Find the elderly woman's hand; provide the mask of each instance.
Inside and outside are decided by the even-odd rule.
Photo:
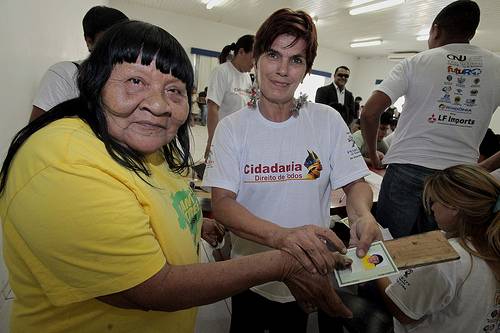
[[[288,255],[288,259],[285,264],[285,272],[283,280],[295,298],[298,303],[306,313],[317,311],[317,308],[321,308],[324,312],[333,317],[339,316],[348,318],[352,317],[352,313],[344,304],[333,288],[331,275],[321,275],[308,273],[295,259]],[[336,268],[348,268],[353,261],[337,252],[329,254],[331,256]]]
[[[201,237],[206,241],[212,246],[215,247],[222,242],[224,237],[225,231],[224,227],[213,219],[203,218],[203,221],[201,233]]]
[[[283,250],[293,256],[299,262],[303,265],[305,269],[311,273],[319,272],[322,274],[326,274],[332,271],[335,265],[335,261],[331,251],[338,251],[345,253],[346,249],[342,241],[338,238],[334,232],[329,229],[313,225],[307,225],[294,228],[280,228],[278,232],[274,236],[272,242],[272,247]]]

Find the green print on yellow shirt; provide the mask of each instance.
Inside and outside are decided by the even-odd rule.
[[[201,210],[197,199],[194,194],[190,191],[183,190],[171,195],[172,204],[176,211],[178,218],[178,222],[181,229],[189,228],[190,231],[193,237],[193,241],[196,242],[197,225],[201,220]]]

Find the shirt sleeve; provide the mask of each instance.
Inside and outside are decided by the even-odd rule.
[[[404,59],[393,68],[386,79],[375,89],[384,93],[391,99],[391,103],[396,103],[397,99],[405,94],[408,89],[409,83],[409,68],[408,59]]]
[[[330,177],[330,179],[333,189],[336,189],[346,185],[369,174],[369,171],[359,149],[356,145],[348,128],[338,112],[332,111],[330,115],[332,126],[330,147],[333,147],[333,151],[330,157],[330,162],[332,170]]]
[[[67,167],[48,167],[34,177],[15,197],[11,203],[7,215],[8,220],[13,221],[12,241],[17,243],[16,248],[22,249],[23,260],[36,278],[52,304],[62,306],[126,290],[143,282],[159,271],[164,265],[166,260],[149,222],[149,217],[131,188],[111,175],[94,167],[83,165],[71,165]]]
[[[454,280],[455,272],[453,264],[445,263],[446,264],[433,265],[415,269],[409,269],[402,273],[385,291],[387,295],[404,314],[416,321],[426,315],[440,311],[448,305],[452,300],[456,290],[456,283]]]
[[[224,98],[225,90],[228,86],[227,79],[221,66],[219,66],[214,69],[210,75],[208,85],[207,98],[215,103],[220,107]]]
[[[217,187],[232,191],[237,194],[238,192],[241,177],[240,172],[240,155],[238,147],[238,138],[234,136],[229,126],[229,118],[223,118],[216,128],[210,154],[208,159],[203,182],[203,186],[213,187]]]
[[[60,65],[61,68],[53,66],[47,70],[42,79],[36,96],[33,102],[33,105],[45,111],[49,110],[61,103],[67,100],[78,97],[78,91],[76,83],[76,77],[68,77],[67,73],[62,69],[62,65]],[[75,68],[74,75],[76,75],[76,65],[72,64]]]

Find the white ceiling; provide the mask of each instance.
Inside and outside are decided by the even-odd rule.
[[[224,0],[220,6],[207,10],[201,0],[120,0],[128,2],[204,19],[237,27],[256,31],[260,25],[271,13],[280,8],[287,7],[294,9],[301,9],[318,18],[317,24],[319,45],[337,51],[363,57],[388,55],[394,52],[419,51],[427,49],[427,41],[416,41],[416,35],[423,29],[428,30],[433,19],[439,11],[454,0],[407,0],[404,4],[376,12],[354,16],[350,16],[348,12],[354,0]],[[481,22],[472,43],[496,52],[500,52],[500,39],[498,35],[500,31],[500,0],[476,0],[481,9]],[[379,46],[359,48],[349,48],[350,42],[355,39],[371,38],[378,37],[383,38],[383,44]],[[203,32],[203,27],[198,28]]]

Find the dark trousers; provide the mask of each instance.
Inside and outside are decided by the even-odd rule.
[[[307,329],[307,323],[308,315],[300,308],[296,302],[282,303],[271,301],[249,290],[243,292],[232,297],[232,311],[230,333],[259,333],[270,332],[268,333],[290,332],[305,333]]]
[[[409,164],[390,164],[387,169],[382,182],[377,205],[377,211],[376,216],[377,220],[383,227],[388,228],[394,238],[416,234],[437,229],[437,225],[434,219],[425,212],[422,201],[422,194],[426,177],[435,172],[436,170]]]

